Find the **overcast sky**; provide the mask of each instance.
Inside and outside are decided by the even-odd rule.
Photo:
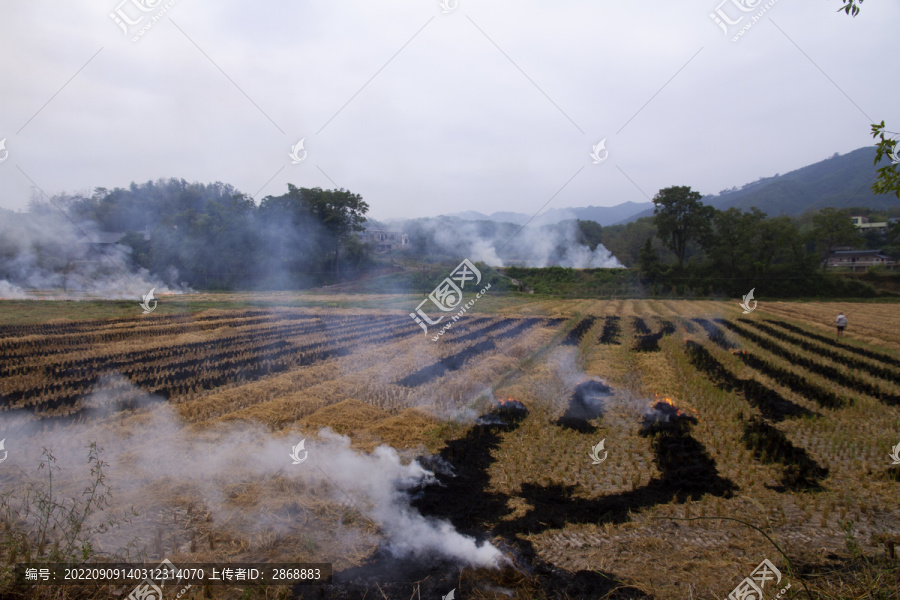
[[[896,76],[900,4],[895,0],[869,0],[855,19],[836,12],[841,0],[711,0],[622,2],[574,0],[444,0],[399,1],[321,0],[239,2],[232,0],[0,0],[0,136],[9,154],[0,165],[0,208],[25,209],[34,185],[47,193],[81,192],[170,177],[202,182],[225,181],[256,198],[284,193],[288,182],[304,187],[342,187],[364,196],[375,218],[419,217],[470,210],[536,213],[541,209],[648,201],[660,188],[686,184],[706,195],[872,144],[870,122],[883,120],[900,132],[900,81]],[[605,138],[604,161],[594,165],[592,147]],[[725,31],[709,16],[718,9],[719,19],[742,20]],[[288,153],[303,138],[304,146],[295,165]]]

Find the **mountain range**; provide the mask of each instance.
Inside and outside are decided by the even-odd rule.
[[[567,220],[577,219],[594,221],[602,225],[612,225],[623,221],[649,208],[652,212],[652,203],[637,203],[631,201],[608,207],[593,206],[550,209],[533,220],[531,224],[536,225],[552,224]],[[532,215],[513,212],[497,212],[487,215],[473,210],[449,215],[460,219],[477,221],[482,220],[512,223],[519,225],[523,225],[532,219]]]
[[[843,155],[835,153],[832,157],[787,173],[761,178],[756,181],[703,197],[702,202],[723,211],[732,207],[747,210],[754,206],[770,216],[798,216],[811,209],[863,207],[878,209],[897,207],[900,203],[894,196],[872,194],[871,187],[877,176],[877,168],[889,163],[886,157],[878,166],[874,164],[876,149],[870,145]],[[627,223],[653,214],[653,203],[627,202],[608,207],[592,206],[551,209],[533,219],[532,224],[540,225],[575,219],[596,221],[603,226]],[[522,225],[533,218],[530,214],[511,212],[496,212],[487,216],[474,210],[450,215],[464,220],[505,222]]]

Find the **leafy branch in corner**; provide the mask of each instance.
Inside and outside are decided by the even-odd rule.
[[[861,5],[864,0],[843,0],[844,6],[838,9],[838,13],[842,11],[849,15],[853,17],[857,16],[860,10],[859,5]]]
[[[878,178],[872,186],[872,191],[876,194],[893,194],[900,199],[900,172],[893,162],[878,169]],[[882,119],[881,124],[872,124],[872,136],[878,140],[876,144],[877,151],[875,161],[876,166],[885,156],[897,156],[894,152],[898,140],[887,138],[884,133],[895,134],[897,133],[885,130],[885,123]],[[860,6],[864,0],[843,0],[843,6],[837,10],[853,17],[858,15],[860,11]]]
[[[878,169],[878,178],[872,187],[873,191],[877,194],[893,194],[900,199],[900,172],[895,164],[891,163],[884,166]],[[895,132],[886,131],[884,120],[879,124],[872,124],[872,136],[877,139],[876,148],[877,148],[875,160],[876,166],[885,156],[892,157],[899,141],[889,138],[884,134],[895,134]]]

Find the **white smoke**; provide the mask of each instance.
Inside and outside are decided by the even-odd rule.
[[[592,251],[589,246],[577,242],[577,224],[575,220],[543,225],[531,224],[523,228],[518,225],[441,217],[432,219],[421,219],[393,224],[392,227],[407,231],[413,240],[424,236],[427,240],[427,253],[454,256],[464,255],[471,260],[497,267],[510,266],[544,267],[557,266],[576,268],[623,268],[622,264],[600,243]]]
[[[82,299],[87,298],[120,299],[139,299],[155,287],[157,294],[180,293],[185,290],[173,284],[168,285],[154,277],[145,269],[134,270],[129,263],[130,247],[110,241],[109,234],[97,231],[93,224],[86,222],[76,224],[68,220],[60,211],[46,207],[42,209],[27,213],[5,212],[0,222],[0,298]]]
[[[511,242],[511,252],[515,253],[514,263],[521,264],[522,260],[530,267],[540,267],[559,266],[579,269],[594,268],[620,268],[624,267],[602,244],[598,244],[593,251],[587,246],[576,242],[576,222],[571,221],[548,228],[526,227],[521,230]]]
[[[404,465],[394,448],[380,446],[370,455],[356,453],[350,447],[350,439],[325,429],[319,432],[319,442],[323,451],[320,461],[311,465],[319,469],[344,492],[359,499],[371,507],[370,517],[377,521],[387,537],[387,549],[398,556],[410,555],[422,558],[429,556],[441,555],[472,566],[490,566],[499,564],[502,558],[498,550],[488,543],[478,544],[472,538],[459,534],[450,523],[424,518],[409,506],[405,490],[432,479],[433,474],[414,461]]]
[[[435,245],[442,250],[450,250],[455,248],[466,247],[467,256],[471,260],[488,264],[494,266],[502,266],[503,262],[497,254],[494,244],[482,235],[476,223],[456,220],[441,220],[441,222],[428,222],[426,226],[430,236],[429,243]]]
[[[24,299],[28,297],[25,291],[20,287],[12,284],[5,280],[0,280],[0,299]]]
[[[85,458],[89,440],[103,448],[101,458],[108,463],[106,483],[112,488],[115,502],[98,519],[122,509],[129,499],[140,507],[142,498],[164,498],[166,490],[178,490],[179,496],[199,498],[218,524],[228,523],[243,531],[256,531],[279,524],[264,513],[230,501],[236,484],[265,485],[282,476],[301,485],[302,490],[327,490],[332,502],[357,510],[381,530],[383,547],[396,556],[427,557],[442,556],[470,566],[496,566],[506,559],[494,547],[458,533],[449,523],[423,517],[410,506],[407,489],[431,480],[433,474],[414,461],[403,461],[395,449],[381,445],[370,454],[354,451],[349,438],[323,428],[316,436],[297,430],[275,434],[259,424],[240,423],[196,430],[181,422],[170,404],[154,401],[121,377],[105,380],[106,391],[97,392],[84,400],[85,405],[108,410],[107,418],[63,426],[42,434],[42,425],[35,420],[0,418],[0,439],[5,437],[8,459],[2,466],[4,472],[33,473],[33,478],[41,478],[35,469],[43,448],[51,449],[62,471],[53,486],[63,495],[77,497],[91,478]],[[134,526],[122,526],[93,539],[95,546],[112,554],[137,536],[146,540],[156,525],[142,516]],[[116,403],[124,398],[143,401],[145,408],[132,415],[120,413]],[[292,464],[291,448],[304,438],[307,458],[299,464]],[[353,533],[357,545],[366,535]],[[336,537],[347,532],[332,532]]]
[[[556,411],[561,415],[569,405],[569,400],[578,385],[593,380],[608,384],[604,378],[588,374],[579,366],[580,358],[577,348],[572,346],[559,346],[550,351],[545,366],[538,367],[548,371],[546,375],[538,378],[539,383],[534,387],[541,397],[550,399],[554,402]],[[603,419],[606,426],[624,429],[629,429],[645,410],[648,402],[646,398],[627,389],[611,387],[612,395],[603,399]],[[598,320],[602,323],[602,317]]]
[[[476,239],[471,242],[470,256],[472,261],[483,262],[489,265],[496,266],[503,266],[503,261],[498,255],[491,243],[486,240],[480,239]]]

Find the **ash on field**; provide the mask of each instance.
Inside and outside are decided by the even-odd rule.
[[[783,307],[768,315],[762,305],[749,320],[726,303],[611,301],[515,303],[516,311],[471,315],[455,324],[452,337],[429,343],[404,312],[276,307],[0,327],[0,435],[10,456],[0,464],[2,484],[16,510],[42,489],[48,469],[36,469],[47,445],[55,458],[54,493],[77,500],[91,476],[86,444],[96,440],[111,493],[109,505],[86,520],[79,535],[98,551],[176,563],[229,561],[334,562],[335,582],[321,593],[334,598],[433,596],[551,598],[669,598],[725,596],[765,555],[783,567],[766,540],[729,516],[766,529],[806,576],[830,590],[849,584],[862,594],[873,564],[892,575],[876,536],[900,534],[890,453],[900,420],[892,398],[900,393],[897,355],[890,341],[827,343],[814,324]],[[38,557],[40,522],[33,515],[6,523],[18,533],[15,555]],[[846,524],[867,565],[851,562]],[[44,541],[43,556],[64,544],[57,531]],[[603,439],[608,456],[598,465],[589,453]],[[303,439],[306,455],[295,465],[290,454]],[[306,597],[313,588],[281,589],[289,597]],[[843,583],[828,579],[842,557]],[[109,515],[121,520],[114,528],[97,529]],[[0,560],[9,560],[10,546],[2,547]]]

